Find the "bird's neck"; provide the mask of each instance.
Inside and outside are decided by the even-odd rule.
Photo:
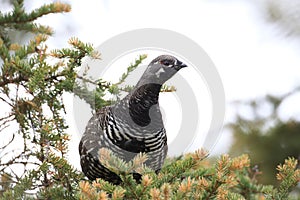
[[[159,107],[158,105],[158,101],[159,93],[161,88],[160,84],[149,83],[151,84],[147,84],[136,87],[132,92],[129,99],[129,113],[132,120],[138,125],[143,126],[148,126],[151,121],[151,117],[157,117],[154,115],[160,115]]]

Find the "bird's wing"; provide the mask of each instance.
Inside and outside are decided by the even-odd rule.
[[[102,129],[103,125],[105,124],[107,108],[103,107],[105,108],[100,109],[89,121],[87,125],[84,133],[82,137],[79,145],[79,149],[80,155],[93,154],[91,155],[98,156],[98,152],[101,147],[104,147],[103,136],[104,138],[104,133]]]

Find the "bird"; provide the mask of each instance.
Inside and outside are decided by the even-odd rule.
[[[168,152],[167,137],[159,105],[159,95],[162,85],[173,76],[181,69],[188,66],[172,55],[160,55],[151,61],[137,83],[133,88],[125,97],[114,104],[100,108],[91,118],[88,122],[79,144],[80,163],[83,172],[88,179],[92,181],[101,178],[111,183],[118,185],[122,183],[121,179],[118,175],[107,168],[100,162],[98,153],[101,148],[107,148],[118,157],[127,162],[131,160],[139,153],[146,153],[147,157],[146,166],[158,173],[162,167]],[[134,173],[133,175],[136,180],[140,179],[141,175]]]

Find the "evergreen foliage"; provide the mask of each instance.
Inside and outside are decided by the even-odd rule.
[[[13,10],[7,13],[0,13],[0,61],[1,65],[0,78],[0,95],[1,107],[6,110],[0,121],[0,128],[3,139],[0,156],[1,196],[7,199],[19,199],[30,198],[32,192],[36,198],[46,199],[67,197],[71,198],[76,196],[74,188],[83,176],[66,161],[66,154],[68,147],[69,136],[66,132],[67,126],[64,119],[64,113],[63,92],[72,92],[76,77],[76,69],[80,64],[82,58],[88,55],[95,56],[91,45],[85,44],[74,38],[69,40],[70,48],[59,50],[49,51],[45,42],[53,32],[50,27],[36,24],[35,20],[42,16],[52,13],[70,12],[70,5],[57,2],[43,6],[29,13],[25,12],[23,0],[15,0],[13,4]],[[32,37],[27,43],[22,45],[10,38],[10,31],[31,33]],[[6,136],[10,140],[4,140]]]
[[[99,159],[102,160],[106,167],[117,173],[124,182],[119,186],[113,185],[101,179],[92,182],[84,181],[80,182],[80,199],[84,200],[99,199],[105,200],[110,199],[116,200],[119,199],[150,199],[154,200],[163,199],[242,199],[271,199],[279,200],[293,198],[288,194],[291,190],[300,180],[300,170],[296,168],[297,163],[296,159],[290,158],[286,159],[284,164],[277,167],[278,172],[277,178],[280,182],[279,188],[269,185],[257,184],[256,176],[260,172],[254,171],[250,168],[250,160],[247,155],[231,158],[227,155],[222,155],[214,164],[207,162],[207,152],[200,150],[172,160],[165,164],[161,171],[157,174],[147,168],[143,164],[146,159],[146,155],[140,154],[135,157],[131,162],[127,163],[113,155],[108,149],[101,149],[99,152]],[[141,183],[137,183],[131,173],[136,172],[142,174],[142,179]]]

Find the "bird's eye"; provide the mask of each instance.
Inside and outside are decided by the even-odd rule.
[[[172,62],[168,60],[162,60],[161,63],[162,64],[166,66],[168,66],[172,65]]]

